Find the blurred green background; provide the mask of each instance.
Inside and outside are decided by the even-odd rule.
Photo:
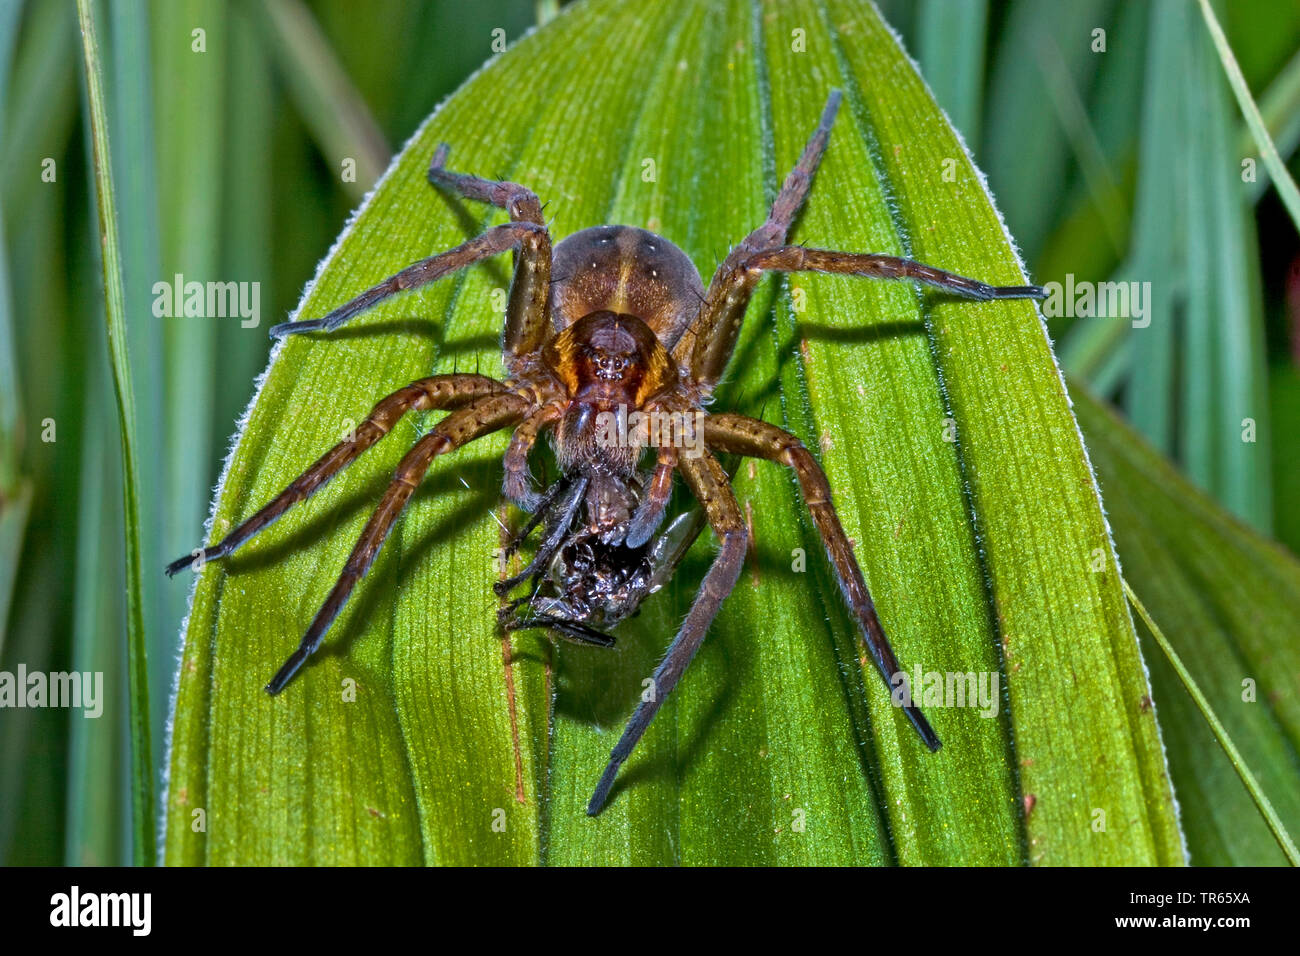
[[[1300,553],[1300,250],[1294,224],[1269,181],[1194,2],[890,0],[879,4],[976,156],[1036,282],[1122,279],[1151,282],[1156,322],[1141,331],[1122,321],[1051,320],[1063,366],[1118,408],[1159,451],[1244,522]],[[189,585],[167,586],[160,567],[198,543],[220,465],[269,349],[265,329],[285,316],[362,196],[416,125],[487,58],[555,11],[555,3],[301,0],[123,0],[96,6],[112,131],[137,417],[153,765],[162,767],[168,703]],[[105,326],[76,8],[55,0],[0,0],[0,669],[103,671],[110,708],[99,721],[56,709],[0,711],[0,862],[123,864],[131,860],[121,462]],[[1300,5],[1293,0],[1250,0],[1216,5],[1237,60],[1293,177],[1300,134]],[[259,282],[261,325],[155,317],[153,285],[178,273],[192,279]],[[1241,440],[1244,418],[1254,421],[1254,441]],[[355,162],[355,183],[340,176],[349,158]],[[206,53],[192,56],[198,27]]]

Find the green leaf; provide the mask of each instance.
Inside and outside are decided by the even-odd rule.
[[[271,0],[256,8],[256,13],[267,25],[266,33],[281,65],[280,74],[331,167],[338,168],[350,160],[354,166],[353,175],[345,180],[354,200],[360,199],[379,176],[387,162],[390,151],[359,95],[333,55],[319,25],[301,0]]]
[[[1075,407],[1102,483],[1125,574],[1207,698],[1292,837],[1300,831],[1300,713],[1293,675],[1300,671],[1295,635],[1300,615],[1300,561],[1238,521],[1173,468],[1081,387],[1074,387]],[[1144,639],[1157,711],[1168,751],[1191,861],[1203,865],[1282,865],[1286,860],[1242,783],[1167,659]]]
[[[937,100],[956,129],[973,138],[979,128],[980,108],[983,98],[983,76],[987,36],[988,0],[969,0],[955,5],[941,0],[923,0],[918,9],[919,21],[917,32],[920,65]]]
[[[506,666],[490,587],[509,512],[497,505],[503,435],[438,461],[323,648],[283,694],[269,699],[261,688],[298,641],[397,462],[426,422],[408,421],[322,492],[227,561],[204,568],[193,595],[173,724],[166,844],[167,862],[692,863],[1180,863],[1185,855],[1147,685],[1092,473],[1042,323],[1027,302],[966,303],[891,283],[802,275],[761,285],[717,405],[784,423],[820,454],[886,628],[905,666],[998,677],[996,717],[972,707],[930,708],[944,750],[928,754],[867,662],[789,476],[770,463],[740,464],[734,481],[756,541],[745,573],[690,670],[626,766],[609,807],[594,820],[582,812],[611,747],[712,555],[705,539],[608,653],[516,636]],[[607,0],[571,6],[470,79],[412,138],[322,265],[297,314],[314,318],[411,261],[459,243],[502,215],[433,193],[423,176],[436,142],[450,142],[452,167],[526,182],[548,201],[555,237],[610,220],[648,227],[681,244],[707,277],[730,245],[759,223],[834,86],[846,92],[828,152],[793,238],[810,245],[901,253],[995,283],[1020,283],[1023,272],[979,175],[888,27],[862,2],[622,4]],[[505,258],[383,304],[334,337],[294,338],[274,350],[220,484],[210,536],[217,538],[277,492],[385,394],[429,372],[501,371],[493,292],[509,284]]]
[[[1274,180],[1274,184],[1295,225],[1300,229],[1300,192],[1280,156],[1258,107],[1255,103],[1246,80],[1208,0],[1199,0],[1199,6],[1226,75],[1266,167]]]
[[[125,541],[128,686],[130,709],[133,859],[137,865],[152,865],[156,857],[154,835],[155,801],[150,727],[147,639],[142,598],[141,537],[139,469],[136,457],[136,410],[129,357],[122,258],[104,83],[94,10],[87,0],[79,0],[78,9],[85,65],[87,118],[93,163],[104,292],[105,315],[122,462],[124,534]]]

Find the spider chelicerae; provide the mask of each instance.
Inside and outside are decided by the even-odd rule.
[[[504,460],[503,494],[532,517],[511,545],[511,551],[540,524],[544,530],[536,554],[520,574],[495,586],[502,596],[531,577],[532,593],[501,608],[505,629],[546,628],[570,640],[606,647],[614,641],[601,630],[625,618],[666,581],[706,520],[721,544],[689,611],[617,744],[586,810],[593,816],[605,805],[616,775],[689,664],[742,569],[748,542],[747,525],[716,452],[767,459],[792,468],[847,603],[875,662],[892,689],[906,678],[880,623],[853,550],[832,503],[829,484],[817,460],[794,435],[762,420],[706,409],[732,355],[751,294],[764,272],[808,271],[916,281],[976,300],[1043,297],[1036,286],[996,287],[906,259],[785,244],[826,146],[841,94],[832,90],[817,127],[776,197],[767,220],[730,251],[706,290],[691,259],[669,240],[634,226],[603,225],[580,230],[553,247],[537,195],[522,185],[448,171],[446,144],[437,148],[427,176],[435,187],[504,209],[511,220],[441,254],[416,262],[319,319],[281,323],[271,336],[330,331],[392,295],[429,283],[502,252],[516,252],[502,340],[505,381],[476,374],[442,374],[418,380],[381,399],[364,422],[225,538],[169,565],[168,574],[228,555],[375,445],[407,411],[439,409],[449,412],[408,451],[299,646],[265,688],[277,694],[310,656],[366,571],[434,458],[500,429],[514,428]],[[533,487],[528,456],[543,433],[551,439],[561,476],[541,494]],[[701,507],[664,524],[676,471]],[[930,751],[941,742],[907,693],[901,706]]]

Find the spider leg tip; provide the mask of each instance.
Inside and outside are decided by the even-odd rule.
[[[598,787],[596,791],[591,798],[586,808],[586,816],[591,817],[598,816],[602,811],[608,799],[609,793],[609,788],[603,785],[603,780],[602,785]]]
[[[192,564],[194,559],[192,555],[188,555],[177,559],[169,564],[164,568],[164,572],[167,577],[171,578],[181,571]]]

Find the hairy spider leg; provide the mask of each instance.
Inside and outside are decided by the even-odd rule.
[[[503,462],[504,469],[503,494],[525,512],[534,512],[542,503],[542,495],[533,489],[528,457],[541,431],[552,426],[562,418],[566,406],[565,402],[553,402],[534,413],[516,428],[513,434]]]
[[[770,460],[791,467],[798,480],[803,498],[825,547],[847,605],[857,620],[870,653],[891,691],[896,690],[900,680],[906,684],[907,676],[900,665],[885,634],[854,553],[831,499],[830,485],[821,466],[797,437],[773,425],[743,415],[725,413],[708,416],[705,421],[705,442],[715,450]],[[911,694],[907,693],[902,708],[930,751],[937,751],[942,744],[921,711],[912,704]]]
[[[227,556],[249,539],[270,525],[295,504],[308,498],[385,436],[406,412],[412,410],[456,410],[487,396],[509,393],[505,385],[488,377],[470,374],[436,375],[416,381],[382,399],[348,437],[334,446],[288,485],[279,495],[231,531],[218,543],[204,548],[197,554],[180,558],[166,567],[166,575],[172,576],[187,567],[199,568],[206,562]]]
[[[550,287],[552,260],[552,243],[544,222],[541,202],[530,189],[517,183],[487,180],[470,174],[451,172],[444,167],[450,147],[442,142],[435,151],[428,173],[430,183],[468,199],[484,202],[505,210],[513,222],[526,222],[542,227],[523,236],[511,286],[502,338],[502,347],[507,367],[514,374],[524,358],[539,349],[551,327]]]
[[[327,629],[343,608],[356,585],[370,567],[385,539],[435,457],[451,452],[480,437],[522,420],[531,407],[529,400],[508,392],[484,397],[445,417],[403,457],[387,490],[359,537],[335,585],[311,623],[299,646],[266,686],[268,693],[277,694],[320,644]]]
[[[673,349],[673,355],[679,365],[688,368],[697,383],[711,388],[721,377],[733,351],[750,297],[762,274],[744,268],[744,264],[754,253],[783,244],[795,218],[806,197],[828,142],[830,131],[841,101],[841,91],[833,90],[829,96],[818,125],[809,139],[797,163],[787,176],[770,210],[767,220],[731,250],[714,274],[699,312]]]
[[[721,546],[678,633],[652,678],[653,695],[639,703],[610,757],[587,808],[588,816],[597,815],[606,802],[620,767],[628,757],[693,658],[723,601],[733,588],[741,572],[747,548],[748,531],[725,471],[714,457],[706,452],[697,458],[683,458],[679,465],[688,486],[703,508]]]
[[[333,331],[354,317],[395,294],[423,286],[475,263],[509,250],[539,232],[545,234],[545,227],[529,222],[517,222],[492,227],[480,235],[450,250],[416,262],[368,289],[322,318],[281,323],[269,329],[272,338],[314,331]]]
[[[746,261],[744,267],[753,270],[790,272],[807,271],[887,279],[906,279],[954,293],[962,297],[980,301],[1003,299],[1043,298],[1048,294],[1044,288],[1033,285],[996,286],[929,266],[906,258],[870,253],[856,253],[808,248],[801,246],[784,246],[758,253]]]

